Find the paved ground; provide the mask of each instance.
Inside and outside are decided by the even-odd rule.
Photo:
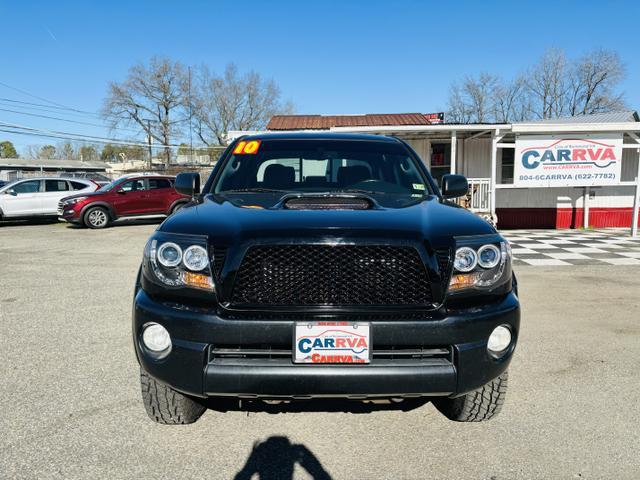
[[[523,308],[523,328],[517,354],[511,368],[510,389],[502,415],[485,424],[457,424],[447,421],[430,404],[407,412],[382,410],[369,413],[322,412],[349,406],[316,404],[316,411],[304,413],[207,412],[195,426],[163,427],[149,422],[141,405],[136,364],[130,340],[130,307],[134,278],[144,242],[154,225],[121,226],[102,231],[72,229],[62,225],[0,226],[0,478],[232,478],[241,470],[247,479],[257,469],[265,478],[294,478],[375,479],[506,479],[639,478],[640,342],[640,267],[631,266],[518,267]]]
[[[630,238],[629,229],[577,230],[567,230],[508,230],[501,232],[511,243],[516,265],[551,266],[586,265],[640,265],[640,238]]]

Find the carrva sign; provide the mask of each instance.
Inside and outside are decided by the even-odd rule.
[[[317,323],[298,323],[295,327],[295,349],[294,362],[299,363],[370,363],[370,326],[366,323],[330,322],[319,322]]]
[[[620,183],[623,138],[621,134],[600,134],[596,136],[578,134],[563,136],[520,136],[515,139],[514,185],[520,187],[568,187],[607,185]]]

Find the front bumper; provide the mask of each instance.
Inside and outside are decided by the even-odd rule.
[[[79,223],[81,215],[81,206],[75,205],[76,204],[64,207],[61,205],[58,206],[58,210],[57,212],[59,220],[66,221],[72,223]]]
[[[411,320],[371,320],[374,355],[372,362],[366,365],[307,365],[293,364],[290,358],[211,358],[212,346],[221,344],[249,348],[270,345],[291,344],[294,320],[229,320],[202,309],[191,308],[153,299],[141,288],[135,296],[133,312],[133,336],[137,357],[143,369],[157,379],[184,393],[199,397],[224,396],[281,398],[340,397],[350,398],[428,396],[457,396],[479,388],[498,376],[507,369],[517,341],[520,313],[517,295],[509,293],[499,301],[485,306],[449,311],[442,317]],[[376,343],[382,339],[385,345],[434,347],[447,346],[450,352],[448,357],[396,360],[375,358]],[[171,334],[173,345],[168,357],[158,360],[143,347],[140,340],[142,327],[149,322],[161,323]],[[510,326],[514,340],[505,355],[497,360],[486,351],[487,340],[494,327],[505,324]]]

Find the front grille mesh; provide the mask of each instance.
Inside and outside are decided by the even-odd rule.
[[[237,273],[231,303],[238,305],[282,305],[287,306],[332,305],[426,305],[431,304],[432,296],[427,272],[416,248],[403,246],[339,245],[270,245],[250,247]]]

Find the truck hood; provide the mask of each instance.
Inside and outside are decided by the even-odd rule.
[[[231,246],[257,239],[264,240],[301,240],[306,238],[344,240],[363,238],[429,242],[434,248],[451,245],[455,236],[494,234],[496,230],[485,221],[469,211],[447,202],[433,195],[397,202],[379,202],[373,197],[375,207],[365,210],[295,210],[284,208],[279,196],[251,194],[232,198],[220,196],[206,195],[198,202],[187,206],[165,220],[159,228],[161,232],[201,235],[207,235],[212,243]]]

